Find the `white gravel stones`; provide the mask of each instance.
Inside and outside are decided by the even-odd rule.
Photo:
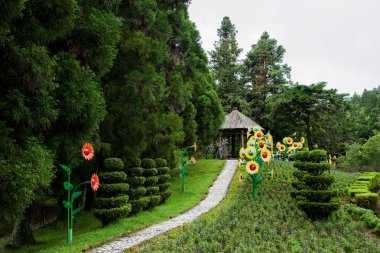
[[[196,206],[187,212],[168,220],[152,226],[125,237],[123,237],[94,249],[90,252],[97,253],[112,253],[121,252],[142,242],[150,239],[160,234],[168,231],[183,224],[194,220],[201,215],[218,205],[225,196],[229,185],[237,167],[237,160],[227,160],[224,168],[214,183],[209,189],[208,196]]]

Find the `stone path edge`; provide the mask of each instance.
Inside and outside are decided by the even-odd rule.
[[[187,211],[175,217],[135,232],[131,234],[114,240],[110,242],[94,248],[88,251],[94,253],[120,253],[128,249],[138,245],[146,241],[175,228],[181,226],[186,223],[193,221],[203,214],[209,211],[218,205],[225,197],[232,179],[237,168],[237,160],[227,160],[224,167],[213,184],[209,189],[206,198],[194,207]]]

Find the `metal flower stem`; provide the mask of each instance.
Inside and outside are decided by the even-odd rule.
[[[187,149],[192,148],[195,146],[190,146],[183,149],[180,154],[181,160],[181,168],[180,166],[181,171],[180,178],[181,176],[182,184],[182,192],[185,192],[185,177],[187,173],[187,171],[186,166],[185,166],[188,161],[187,156]],[[183,158],[187,157],[186,158],[186,159]]]
[[[71,173],[72,169],[70,167],[63,165],[59,164],[62,169],[67,173],[67,180],[64,184],[64,188],[67,190],[68,194],[67,201],[63,201],[63,204],[67,210],[67,242],[68,244],[72,244],[73,240],[73,219],[76,214],[82,209],[79,207],[74,210],[73,209],[74,204],[74,200],[79,197],[82,193],[82,191],[77,191],[81,185],[88,184],[90,184],[90,181],[85,181],[79,184],[74,187],[71,183]]]

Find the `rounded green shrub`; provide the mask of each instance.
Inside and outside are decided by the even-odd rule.
[[[104,166],[106,171],[113,171],[111,172],[118,171],[123,171],[124,169],[124,162],[119,158],[106,158],[104,162]]]
[[[165,159],[161,158],[156,158],[155,161],[157,167],[166,167],[167,165],[167,161]]]
[[[168,182],[171,178],[172,177],[168,174],[163,174],[165,175],[160,175],[159,178],[158,183],[160,184]]]
[[[103,225],[106,225],[120,217],[126,216],[131,212],[131,208],[132,209],[130,204],[126,204],[126,205],[120,207],[103,209],[96,209],[94,212],[95,217],[96,217],[101,220]]]
[[[161,200],[161,196],[159,195],[152,195],[150,196],[149,197],[149,203],[147,207],[149,208],[153,208],[153,207],[158,205],[159,203],[160,205]]]
[[[295,157],[295,161],[308,162],[316,162],[314,163],[325,162],[327,159],[327,154],[325,150],[314,150],[310,151],[301,151],[297,153]]]
[[[146,178],[144,177],[131,177],[127,179],[128,183],[132,186],[130,187],[136,187],[144,185],[145,181],[146,183]]]
[[[170,169],[167,167],[159,167],[157,168],[158,172],[159,175],[163,175],[169,173]]]
[[[159,180],[158,176],[154,176],[146,178],[145,185],[146,186],[153,186],[157,184],[158,182],[158,178]]]
[[[131,214],[135,214],[139,212],[148,206],[150,200],[149,196],[145,196],[147,197],[142,197],[136,200],[131,200],[130,203],[132,205],[132,209]]]
[[[149,177],[154,176],[158,174],[158,170],[155,168],[152,168],[148,169],[144,169],[144,171],[143,175],[147,177]]]
[[[141,176],[143,175],[144,169],[141,167],[134,167],[130,168],[127,168],[127,171],[130,176],[137,176],[135,177]]]
[[[136,200],[145,195],[147,191],[148,190],[144,187],[140,186],[139,187],[130,189],[129,191],[129,195],[131,200]]]
[[[169,191],[160,192],[161,199],[161,203],[165,202],[171,195],[171,191],[167,190]]]
[[[159,187],[155,186],[149,186],[151,187],[147,187],[146,190],[146,194],[149,195],[157,195],[159,192]]]
[[[122,171],[118,172],[103,172],[99,174],[99,175],[102,180],[102,182],[104,181],[110,183],[118,183],[125,182],[127,177],[127,175],[125,172],[121,172]]]
[[[103,183],[99,188],[98,193],[99,191],[99,195],[104,196],[114,195],[127,194],[129,190],[129,184],[125,183],[117,183],[107,184]],[[101,178],[99,179],[101,180]],[[101,182],[103,181],[99,181]]]
[[[140,167],[142,163],[141,159],[139,158],[128,158],[126,159],[125,160],[126,166],[129,168],[136,167]]]
[[[156,166],[155,161],[153,159],[149,158],[145,158],[143,159],[142,160],[142,167],[148,169],[157,167]]]
[[[171,183],[162,183],[164,184],[159,184],[158,186],[160,190],[160,192],[163,192],[167,190],[171,185]]]
[[[124,195],[120,196],[111,198],[97,198],[96,207],[100,209],[108,208],[112,208],[126,205],[128,203],[129,197],[128,195]]]

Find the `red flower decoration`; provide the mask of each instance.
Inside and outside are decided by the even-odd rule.
[[[91,178],[90,184],[91,182],[91,188],[94,190],[92,191],[97,191],[97,190],[99,187],[99,176],[98,178],[97,174],[93,174]]]
[[[89,160],[91,160],[93,158],[94,154],[94,150],[91,144],[87,143],[85,143],[82,148],[82,154],[84,158],[84,159]]]

